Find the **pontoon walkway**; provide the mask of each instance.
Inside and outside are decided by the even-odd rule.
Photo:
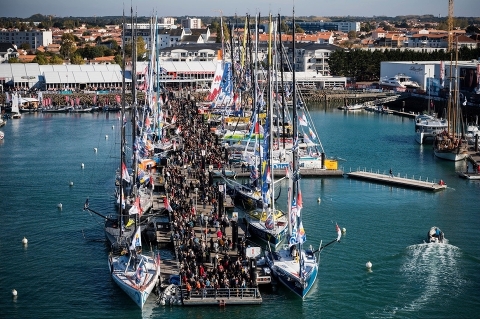
[[[383,174],[364,171],[354,171],[346,174],[348,177],[372,181],[385,184],[394,185],[402,187],[414,188],[433,191],[437,191],[445,189],[448,186],[442,181],[438,182],[432,181],[416,179],[404,177],[395,176],[391,176],[387,174]]]

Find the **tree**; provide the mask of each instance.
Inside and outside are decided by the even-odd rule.
[[[22,43],[19,47],[19,48],[27,51],[31,49],[31,45],[28,43]]]
[[[53,55],[50,59],[49,64],[55,65],[59,65],[63,64],[64,61],[63,60],[60,56],[56,55]]]
[[[64,58],[68,57],[76,51],[76,45],[74,35],[71,33],[64,33],[61,39],[61,43],[60,54],[62,54]]]
[[[349,31],[348,34],[348,38],[351,39],[356,39],[357,37],[357,32],[352,30],[353,31]]]
[[[70,60],[71,64],[80,65],[82,65],[86,62],[84,60],[79,54],[75,53],[70,57]]]
[[[48,60],[46,56],[43,52],[39,52],[35,55],[37,56],[31,61],[34,63],[38,63],[40,65],[46,65],[48,64]]]
[[[301,33],[301,34],[305,33],[305,32],[297,23],[295,26],[295,33]]]
[[[11,57],[10,59],[9,57],[8,63],[19,63],[21,62],[18,57]]]

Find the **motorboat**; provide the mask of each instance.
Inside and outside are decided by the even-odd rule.
[[[365,105],[363,104],[357,104],[359,103],[352,105],[345,105],[338,108],[345,111],[356,111],[361,110],[365,108]]]
[[[398,74],[392,77],[388,77],[388,76],[383,78],[379,80],[379,85],[384,88],[396,90],[403,91],[408,88],[409,89],[416,89],[420,88],[420,86],[418,82],[412,80],[411,77],[401,73]]]
[[[415,117],[415,140],[420,144],[424,143],[428,140],[433,141],[437,135],[448,129],[448,121],[445,119],[439,118],[434,115],[424,114],[420,114]]]
[[[428,231],[427,235],[427,239],[426,242],[429,243],[444,243],[446,240],[444,236],[444,234],[438,227],[434,226]]]

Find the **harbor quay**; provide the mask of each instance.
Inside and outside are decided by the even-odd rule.
[[[258,289],[256,263],[246,256],[247,240],[245,233],[245,225],[234,209],[231,199],[226,195],[223,183],[216,180],[208,169],[212,165],[218,168],[229,165],[224,150],[213,132],[208,131],[208,126],[199,114],[194,101],[186,99],[172,99],[166,104],[163,111],[168,115],[166,120],[170,123],[175,119],[176,133],[165,130],[164,140],[181,137],[164,162],[157,166],[152,173],[154,179],[152,216],[148,221],[143,235],[150,244],[172,252],[171,258],[163,258],[161,262],[161,286],[164,288],[170,284],[175,283],[181,287],[180,294],[183,305],[211,304],[219,305],[238,304],[257,304],[262,302],[261,295]]]

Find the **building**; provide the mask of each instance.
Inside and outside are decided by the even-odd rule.
[[[398,74],[403,74],[409,76],[414,81],[420,84],[423,90],[430,91],[431,96],[438,96],[441,90],[449,88],[450,79],[454,79],[456,73],[458,76],[458,83],[460,91],[467,93],[474,93],[480,88],[478,79],[480,76],[480,60],[473,60],[469,61],[460,61],[451,63],[450,61],[417,61],[381,62],[380,78],[392,77]]]
[[[23,44],[28,44],[32,50],[36,50],[40,46],[47,46],[53,43],[52,31],[38,30],[24,31],[20,31],[17,29],[6,30],[8,29],[2,29],[0,32],[0,43],[8,43],[15,44],[18,48]]]
[[[187,18],[181,20],[181,27],[184,28],[195,29],[199,29],[203,26],[202,25],[201,19],[197,18]]]
[[[335,22],[313,21],[306,22],[302,21],[295,21],[295,24],[302,28],[306,33],[310,33],[322,31],[341,31],[347,33],[351,31],[360,32],[360,22]],[[287,21],[286,23],[292,30],[292,21]]]
[[[5,63],[3,62],[8,62],[10,58],[17,58],[19,57],[19,53],[16,46],[10,43],[0,42],[0,64]]]
[[[114,64],[67,65],[40,65],[36,63],[16,63],[12,64],[4,63],[0,65],[0,85],[21,90],[28,90],[34,88],[45,91],[70,89],[87,90],[93,88],[121,88],[123,75],[120,65]],[[131,70],[125,73],[126,82],[131,84]]]

